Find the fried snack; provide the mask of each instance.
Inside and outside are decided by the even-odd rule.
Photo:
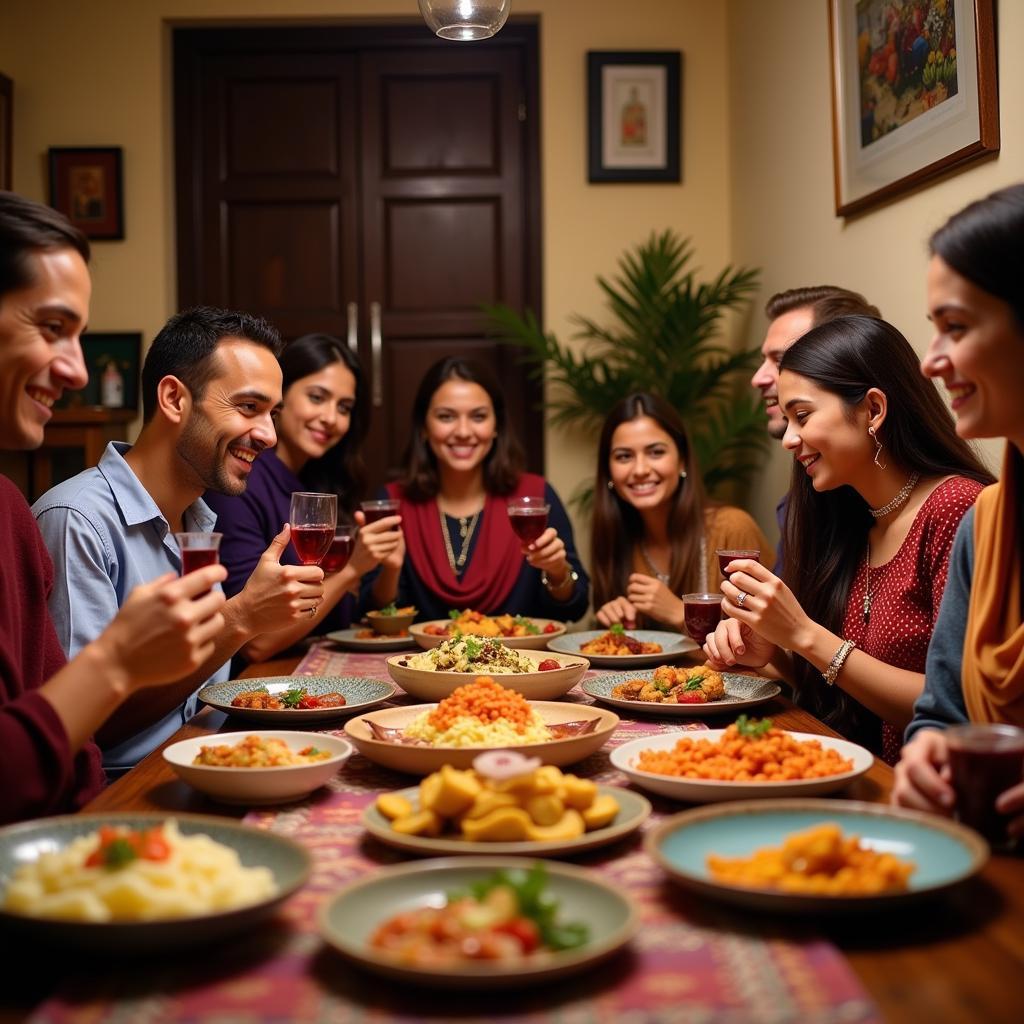
[[[910,877],[916,869],[915,863],[901,860],[889,853],[879,853],[863,846],[856,835],[844,837],[838,823],[824,823],[786,837],[781,848],[769,847],[758,849],[749,857],[729,858],[712,854],[707,857],[707,867],[714,879],[728,884],[750,888],[773,889],[791,893],[843,896],[871,895],[906,891]]]
[[[767,718],[760,725],[746,726],[746,734],[735,724],[729,726],[718,741],[681,737],[672,750],[643,750],[638,756],[634,767],[643,771],[665,776],[719,781],[758,782],[816,779],[852,771],[853,762],[816,740],[797,740],[788,732],[771,726]]]
[[[707,666],[683,668],[668,666],[658,666],[650,679],[641,678],[630,680],[613,688],[611,696],[621,699],[670,704],[701,704],[722,699],[725,695],[725,686],[721,675]]]
[[[580,652],[586,654],[621,656],[643,654],[661,653],[663,649],[661,645],[655,642],[642,642],[631,636],[621,629],[611,630],[581,645]]]

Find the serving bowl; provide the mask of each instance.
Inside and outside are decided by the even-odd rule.
[[[558,661],[560,668],[519,674],[497,674],[491,677],[508,689],[513,690],[532,700],[550,700],[563,696],[581,679],[590,665],[585,657],[565,655],[527,649],[518,651],[522,656],[538,665],[546,660]],[[406,654],[389,657],[387,663],[389,674],[410,695],[424,701],[438,701],[448,696],[458,687],[474,681],[478,676],[491,674],[486,670],[467,672],[435,671],[412,668],[405,664],[411,656]]]
[[[557,620],[530,617],[530,621],[538,628],[539,633],[510,637],[500,636],[486,639],[497,639],[510,648],[524,650],[545,650],[549,640],[562,636],[566,631],[566,624]],[[422,648],[429,649],[437,646],[452,635],[447,630],[452,623],[450,619],[424,621],[409,627],[410,634]],[[444,634],[440,635],[426,631],[427,626],[446,630]]]
[[[366,612],[366,617],[371,627],[379,633],[388,636],[395,636],[410,628],[418,612],[415,607],[392,614],[386,614],[379,610]]]
[[[252,730],[248,732],[224,733],[182,740],[168,746],[163,752],[163,758],[185,782],[214,799],[227,804],[257,805],[272,804],[299,800],[324,784],[335,775],[353,751],[352,745],[344,739],[324,733],[277,730]],[[294,752],[313,746],[332,753],[328,759],[297,765],[270,767],[223,767],[192,764],[203,746],[235,745],[250,735],[280,739]]]

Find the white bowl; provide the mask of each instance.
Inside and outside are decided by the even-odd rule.
[[[220,733],[180,741],[169,746],[163,752],[163,757],[183,780],[212,798],[224,803],[249,805],[272,804],[301,799],[327,782],[354,751],[352,745],[344,739],[323,733],[276,730],[251,730],[247,732]],[[311,744],[332,754],[328,759],[295,766],[245,768],[198,765],[192,763],[203,746],[237,744],[249,735],[283,740],[295,753]]]
[[[499,639],[505,646],[515,649],[525,650],[529,649],[542,650],[546,648],[549,641],[565,634],[567,626],[561,621],[542,618],[530,618],[540,632],[516,637],[480,637],[484,639]],[[425,632],[427,626],[439,627],[445,630],[452,624],[452,619],[421,621],[409,627],[409,633],[422,648],[429,649],[436,647],[453,635],[446,632],[441,635]],[[477,635],[467,633],[463,635]]]
[[[715,742],[721,739],[726,730],[708,730],[699,732],[673,732],[639,738],[619,746],[611,751],[610,758],[612,765],[627,776],[635,784],[649,791],[678,800],[695,803],[704,803],[765,798],[818,796],[839,790],[868,771],[875,759],[871,752],[856,744],[835,737],[795,732],[790,734],[798,741],[819,740],[823,748],[836,750],[842,757],[852,761],[852,769],[843,773],[814,779],[775,781],[725,781],[678,777],[647,772],[635,767],[635,761],[643,750],[671,750],[682,736],[696,741],[705,740]]]

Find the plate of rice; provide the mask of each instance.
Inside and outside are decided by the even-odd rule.
[[[445,764],[468,769],[481,750],[513,748],[528,756],[540,757],[543,763],[561,766],[577,762],[602,747],[619,723],[618,715],[599,707],[544,701],[527,701],[523,696],[485,676],[460,687],[437,704],[381,709],[347,721],[344,731],[359,752],[374,762],[399,771],[423,775],[439,770]]]
[[[440,645],[417,654],[396,655],[387,659],[388,670],[392,678],[412,696],[427,701],[442,700],[467,681],[467,677],[483,675],[498,676],[505,687],[516,691],[528,699],[547,700],[558,698],[568,692],[583,676],[590,664],[585,657],[509,648],[502,641],[469,637],[456,637],[445,641]]]

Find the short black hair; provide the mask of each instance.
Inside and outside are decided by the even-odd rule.
[[[85,235],[57,210],[8,191],[0,191],[0,302],[7,293],[30,286],[33,282],[33,271],[29,256],[33,253],[69,248],[79,253],[87,263],[90,257],[90,245]]]
[[[181,380],[189,389],[195,401],[201,400],[206,386],[214,374],[213,357],[220,342],[225,339],[238,339],[266,347],[278,358],[282,345],[279,331],[265,319],[248,313],[204,306],[198,306],[172,316],[156,336],[147,354],[142,371],[142,396],[144,421],[148,422],[156,411],[158,383],[166,376],[172,375]]]
[[[770,322],[783,315],[798,309],[809,308],[812,314],[812,326],[818,326],[839,317],[856,315],[881,318],[880,310],[859,293],[838,286],[828,285],[819,285],[789,289],[771,296],[766,304],[765,312]]]

